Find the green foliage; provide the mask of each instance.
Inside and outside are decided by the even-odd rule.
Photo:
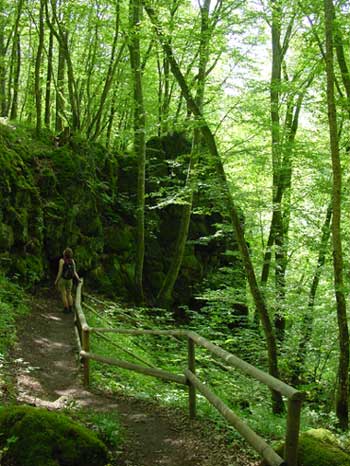
[[[96,466],[105,466],[107,462],[107,450],[104,444],[89,430],[73,422],[64,415],[31,407],[20,406],[0,408],[0,447],[3,452],[2,465],[7,466],[59,466],[85,466],[90,464]]]
[[[240,417],[255,431],[276,448],[284,440],[286,432],[286,414],[274,415],[271,409],[271,394],[268,388],[253,379],[246,376],[212,357],[209,352],[204,349],[196,347],[196,374],[204,382]],[[187,345],[185,340],[158,336],[134,336],[109,334],[109,342],[95,334],[91,339],[91,351],[117,359],[125,360],[142,366],[151,365],[180,375],[187,366]],[[111,366],[93,363],[91,375],[93,384],[99,387],[140,397],[157,400],[161,403],[188,409],[188,393],[180,386]],[[190,321],[185,327],[192,329],[222,347],[263,370],[267,370],[267,359],[265,343],[259,332],[253,328],[238,328],[228,333],[225,322],[208,313],[200,313],[184,309]],[[174,329],[175,324],[172,314],[161,309],[128,308],[120,304],[92,301],[99,315],[86,311],[89,325],[97,327],[117,327]],[[308,400],[303,405],[301,425],[301,431],[322,426],[335,430],[336,420],[334,414],[327,412],[325,406],[316,405],[324,395],[329,400],[328,381],[324,386],[315,384],[313,395],[311,391],[311,384],[300,388],[308,391]],[[241,442],[239,435],[203,397],[197,396],[198,415],[203,421],[208,418],[214,421],[217,429],[225,431],[228,438],[236,442]],[[287,365],[286,355],[281,355],[281,360]],[[347,439],[341,438],[342,445],[346,444]]]
[[[285,418],[278,418],[270,414],[270,394],[267,388],[234,370],[217,363],[206,350],[196,347],[196,371],[201,380],[209,384],[216,393],[237,413],[256,429],[259,433],[267,438],[280,439],[284,436]],[[108,334],[108,340],[95,335],[91,338],[91,351],[111,358],[125,360],[142,366],[149,365],[180,375],[187,366],[187,341],[183,339],[159,336],[133,336]],[[108,365],[92,362],[91,378],[93,384],[101,388],[156,400],[161,403],[168,404],[187,410],[188,398],[187,389],[158,379]],[[98,314],[86,311],[89,325],[96,327],[117,327],[174,329],[174,322],[172,314],[162,309],[127,308],[121,305],[111,303],[97,304]],[[230,338],[222,332],[222,323],[216,328],[208,325],[207,316],[199,314],[191,314],[192,318],[191,328],[230,351],[234,349],[239,356],[238,350],[241,340],[237,341],[234,335]],[[200,417],[208,417],[215,421],[218,429],[225,429],[229,437],[240,439],[238,435],[203,397],[198,396],[198,409]],[[242,339],[252,354],[261,350],[261,340],[252,334],[250,344],[248,332]],[[239,337],[240,331],[235,336]]]
[[[25,297],[22,289],[16,284],[7,280],[0,270],[0,357],[2,357],[9,348],[15,341],[16,337],[16,319],[21,316],[23,316],[29,312],[29,309],[25,301]]]
[[[2,208],[0,216],[0,253],[10,255],[5,271],[10,275],[19,275],[25,285],[30,285],[41,280],[48,269],[49,262],[57,258],[68,244],[74,249],[79,244],[76,256],[78,265],[85,269],[94,268],[104,245],[103,226],[115,196],[115,187],[109,177],[115,178],[117,166],[104,148],[98,144],[91,144],[81,137],[73,136],[67,144],[61,147],[55,147],[53,134],[47,131],[42,134],[40,138],[33,138],[32,129],[19,125],[13,127],[0,124],[0,164],[2,175],[0,183],[0,194],[2,202]],[[83,190],[79,189],[82,185],[87,188]]]
[[[94,410],[69,409],[66,414],[77,422],[82,424],[90,430],[96,433],[97,437],[103,441],[109,449],[118,449],[123,440],[123,433],[118,416],[118,413],[103,412],[93,411]]]
[[[126,335],[116,335],[110,334],[107,339],[97,336],[91,339],[91,351],[113,358],[124,360],[140,365],[146,365],[152,367],[159,367],[170,372],[181,373],[181,368],[186,367],[187,354],[186,345],[176,339],[157,336],[144,336],[134,337]],[[120,391],[146,398],[156,398],[171,403],[183,405],[186,401],[186,393],[170,384],[151,377],[114,367],[92,362],[92,368],[91,375],[93,384],[114,391]],[[173,325],[173,321],[169,313],[161,309],[126,308],[122,306],[111,303],[100,316],[90,312],[86,311],[89,325],[99,327],[108,325],[117,326],[113,322],[118,322],[119,326],[128,327],[141,326],[145,328],[152,328],[157,327],[166,328]]]

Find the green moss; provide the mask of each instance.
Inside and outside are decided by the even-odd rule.
[[[313,429],[301,435],[299,451],[299,466],[350,466],[350,455],[340,449],[334,436],[328,431],[324,429]]]
[[[301,434],[299,441],[298,458],[298,466],[350,466],[350,455],[341,449],[334,435],[329,431],[325,429],[313,429]],[[283,446],[276,450],[280,456],[283,456]],[[261,466],[266,466],[266,462],[262,462]]]
[[[5,466],[102,466],[107,464],[107,450],[104,444],[90,431],[76,423],[72,422],[69,418],[61,414],[46,411],[41,409],[23,406],[0,409],[0,449],[5,449],[1,464]]]

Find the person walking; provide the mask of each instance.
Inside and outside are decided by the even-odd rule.
[[[64,308],[62,312],[67,313],[72,312],[73,308],[73,299],[72,295],[73,279],[74,276],[80,283],[81,280],[77,273],[76,269],[76,265],[73,257],[73,253],[72,249],[67,247],[63,252],[63,257],[59,261],[58,271],[56,279],[55,284],[60,292]]]

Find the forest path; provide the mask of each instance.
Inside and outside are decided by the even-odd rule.
[[[189,420],[186,413],[135,398],[94,392],[83,388],[74,330],[73,316],[62,313],[60,302],[48,293],[33,297],[31,302],[32,314],[22,320],[18,333],[18,341],[11,354],[11,372],[14,378],[17,402],[53,409],[76,406],[97,411],[118,412],[121,424],[125,431],[126,440],[114,464],[122,466],[154,466],[158,465],[175,466],[247,466],[252,465],[236,447],[226,445],[221,436],[199,421]]]

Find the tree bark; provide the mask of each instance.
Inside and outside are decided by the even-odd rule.
[[[39,137],[42,127],[42,94],[40,72],[41,70],[42,54],[44,46],[44,0],[40,0],[39,21],[39,41],[38,46],[35,63],[35,91],[36,113],[36,133]]]
[[[10,120],[16,120],[18,113],[18,106],[19,86],[21,70],[21,51],[20,38],[19,33],[16,34],[14,50],[12,57],[13,63],[13,74],[12,78],[13,88],[11,104],[10,117],[9,115]]]
[[[350,117],[350,74],[344,50],[343,42],[341,33],[338,25],[335,29],[334,33],[334,37],[336,53],[338,63],[341,73],[341,75],[346,94],[347,98],[347,110]]]
[[[72,59],[69,48],[68,39],[68,33],[59,18],[56,9],[56,0],[51,0],[51,4],[53,20],[50,19],[47,2],[45,2],[46,16],[46,21],[51,31],[59,43],[60,53],[63,57],[67,66],[68,85],[69,99],[72,113],[71,130],[79,130],[81,125],[80,116],[80,101],[77,89],[77,84],[75,79]],[[55,22],[57,26],[57,31],[55,28],[53,22]]]
[[[16,19],[14,27],[13,40],[11,59],[9,83],[9,97],[8,101],[10,105],[10,114],[9,118],[12,120],[16,120],[18,113],[18,103],[19,85],[21,69],[21,51],[20,40],[19,25],[22,12],[23,4],[23,0],[18,0],[17,8],[17,12]],[[12,99],[11,96],[11,85],[12,87]]]
[[[130,59],[133,77],[134,115],[134,151],[138,159],[137,199],[136,217],[137,215],[137,235],[136,250],[135,273],[135,286],[139,302],[144,302],[143,283],[143,271],[145,246],[144,231],[145,186],[145,154],[146,150],[145,137],[145,114],[143,98],[142,77],[140,43],[140,29],[142,6],[141,0],[130,0],[129,7],[130,35],[130,43],[129,47],[130,53]]]
[[[294,361],[292,365],[292,384],[297,385],[300,383],[300,373],[305,362],[308,344],[311,340],[313,327],[313,313],[316,294],[320,278],[325,262],[328,242],[330,237],[330,225],[332,214],[332,204],[330,204],[327,209],[325,220],[323,225],[317,264],[310,289],[307,308],[302,320],[302,324],[303,334],[299,342],[297,353]]]
[[[101,120],[106,100],[109,92],[113,83],[114,78],[117,67],[122,57],[126,43],[125,45],[125,41],[120,48],[118,55],[116,55],[119,35],[120,11],[120,6],[118,1],[116,5],[115,22],[115,28],[112,49],[111,56],[104,84],[97,111],[93,117],[91,122],[88,128],[87,133],[88,137],[91,136],[91,138],[95,140],[99,136],[100,132]]]
[[[50,30],[49,39],[48,52],[47,67],[47,71],[45,91],[45,113],[44,120],[46,128],[50,128],[51,120],[51,85],[53,73],[53,34]]]
[[[334,56],[333,52],[334,6],[332,0],[324,0],[326,55],[327,91],[328,116],[333,177],[332,194],[332,211],[333,209],[332,226],[333,261],[334,271],[334,283],[338,325],[339,333],[339,354],[338,381],[336,405],[336,412],[340,427],[345,431],[348,427],[348,399],[349,383],[348,379],[349,365],[349,336],[347,319],[346,302],[344,290],[343,271],[343,262],[341,228],[341,200],[342,174],[339,147],[334,90]]]
[[[0,116],[5,117],[7,113],[7,106],[6,85],[6,50],[4,30],[5,25],[4,16],[4,12],[0,9]]]
[[[57,78],[56,101],[56,105],[55,128],[56,132],[59,133],[63,130],[64,126],[65,101],[65,60],[64,56],[63,47],[59,43],[57,70]]]

